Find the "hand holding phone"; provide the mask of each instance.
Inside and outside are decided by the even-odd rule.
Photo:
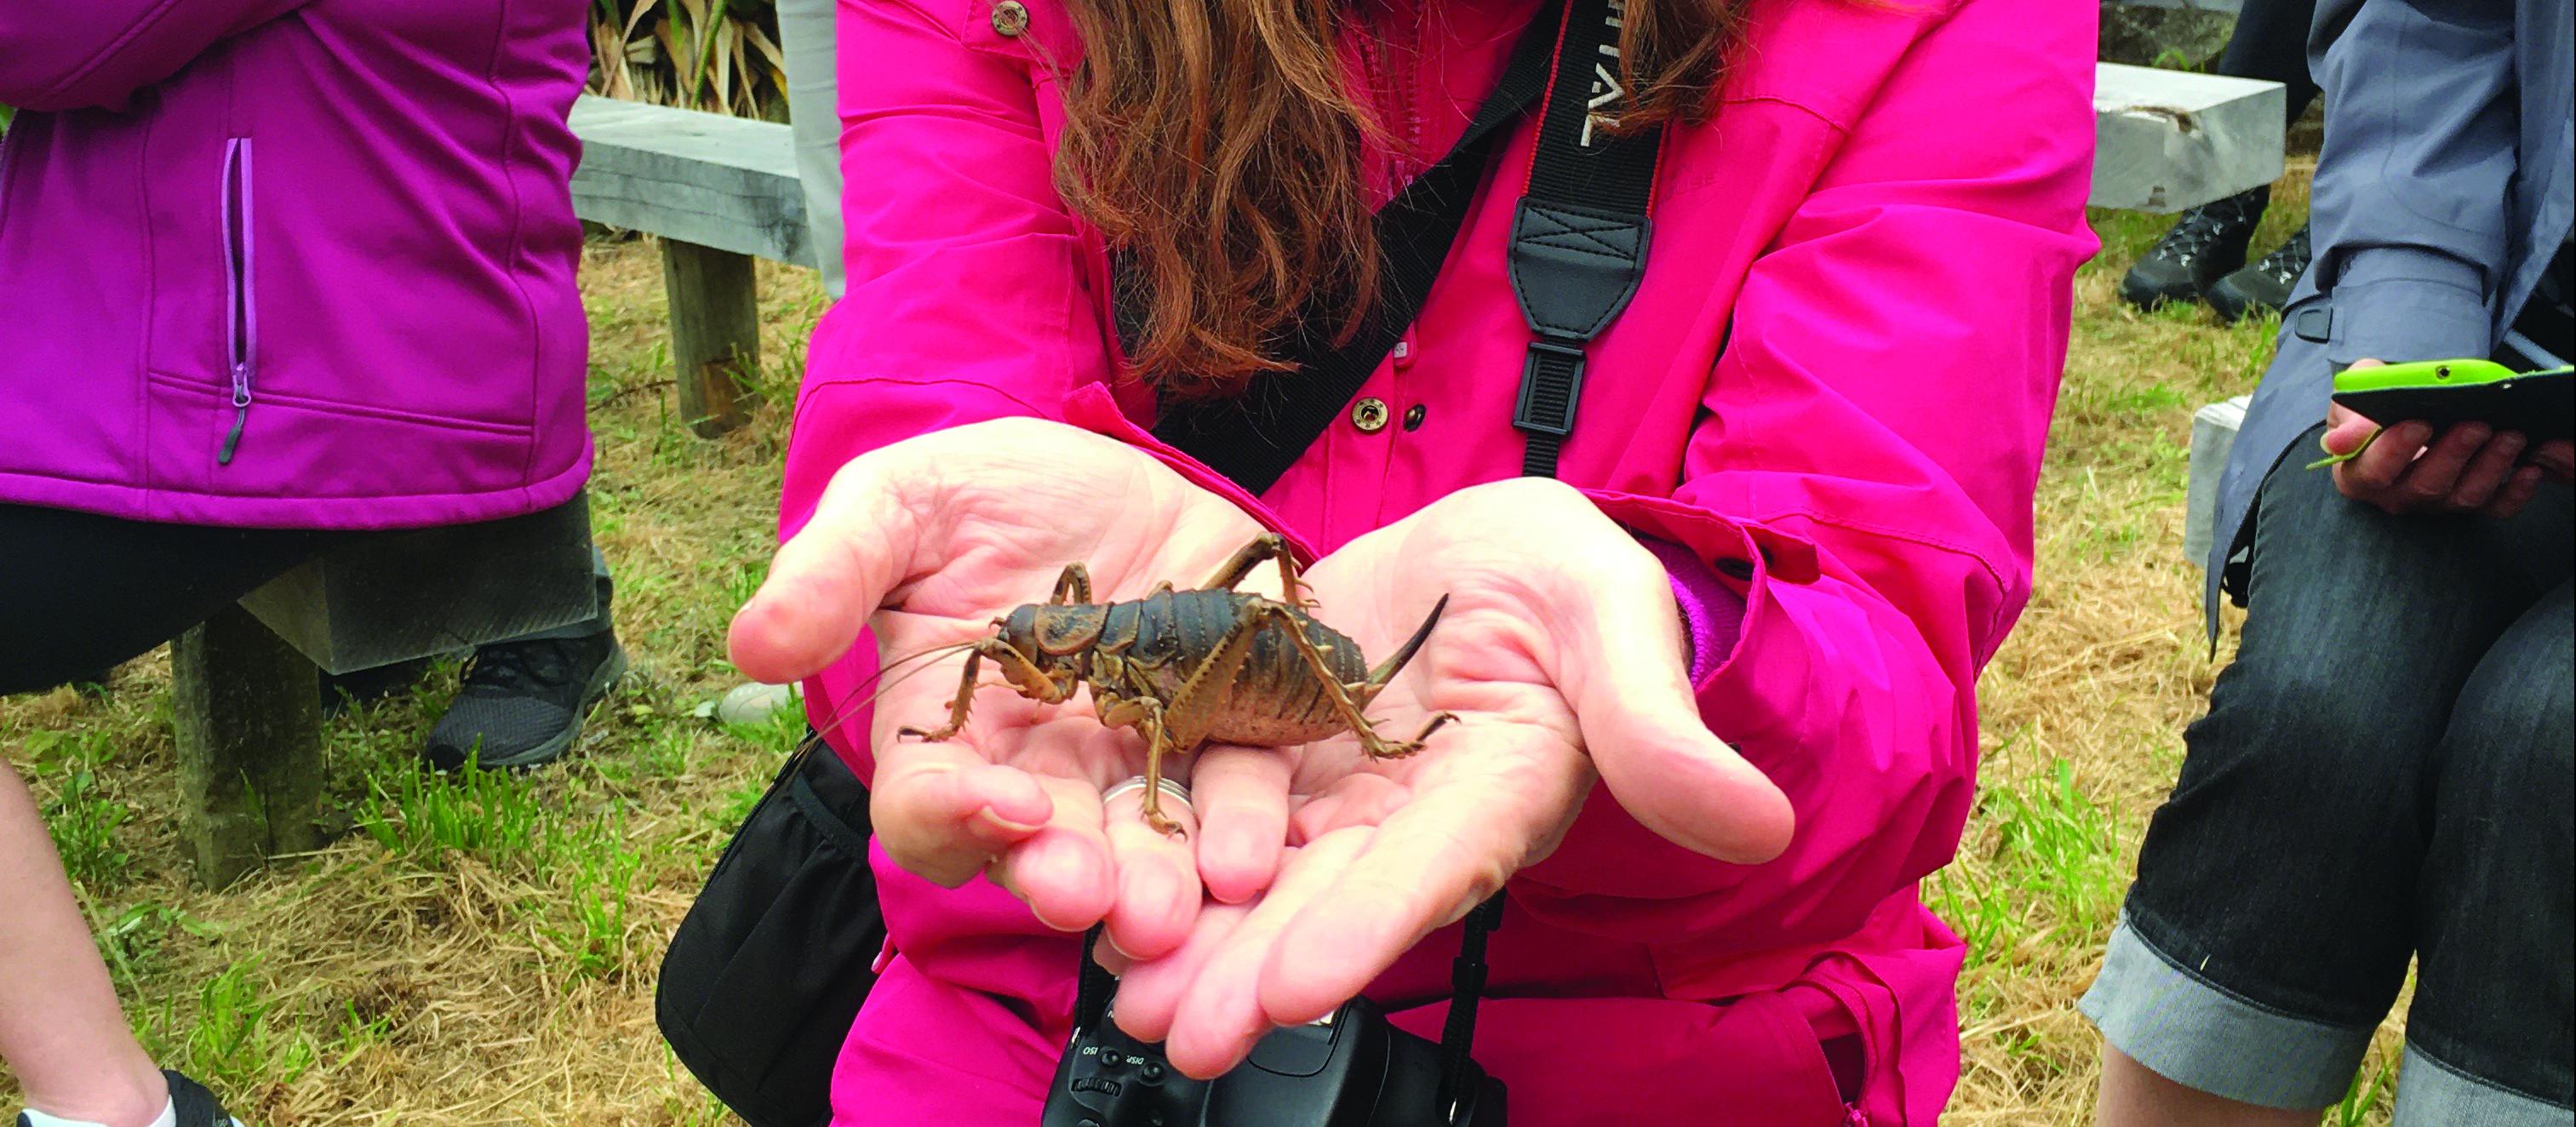
[[[2440,361],[2454,372],[2435,377],[2430,363],[2398,366],[2363,359],[2340,374],[2323,444],[2330,457],[2315,465],[2332,465],[2339,491],[2391,513],[2482,513],[2498,519],[2510,518],[2528,504],[2545,478],[2567,481],[2576,465],[2576,451],[2562,427],[2536,446],[2531,435],[2480,416],[2505,416],[2504,402],[2542,433],[2549,434],[2545,403],[2535,417],[2531,392],[2519,388],[2495,395],[2492,388],[2514,374],[2483,361]],[[2425,381],[2463,376],[2461,390],[2488,389],[2484,399],[2440,398],[2450,389]],[[2394,417],[2372,418],[2356,408],[2363,403]],[[2561,372],[2559,394],[2569,385]],[[2369,394],[2393,389],[2405,394]]]

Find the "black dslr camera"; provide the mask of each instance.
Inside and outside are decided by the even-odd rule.
[[[1191,1079],[1170,1067],[1159,1046],[1136,1041],[1106,1018],[1109,978],[1085,955],[1075,1028],[1050,1088],[1041,1127],[1505,1127],[1505,1088],[1468,1056],[1476,998],[1484,980],[1484,935],[1499,921],[1500,895],[1469,914],[1465,943],[1453,969],[1453,995],[1449,1023],[1439,1043],[1395,1027],[1366,998],[1355,998],[1317,1023],[1274,1030],[1257,1042],[1245,1063],[1210,1082]]]

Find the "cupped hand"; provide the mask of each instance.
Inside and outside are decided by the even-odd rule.
[[[1012,418],[944,430],[869,452],[838,470],[808,524],[777,551],[769,575],[731,624],[730,657],[745,674],[772,683],[801,679],[838,660],[869,626],[884,663],[975,640],[1016,605],[1048,601],[1068,563],[1085,564],[1096,600],[1139,597],[1158,581],[1193,586],[1263,530],[1250,517],[1130,445],[1061,424]],[[967,655],[954,649],[935,660],[887,669],[872,719],[871,821],[888,854],[907,870],[952,888],[986,872],[1052,927],[1076,932],[1106,918],[1113,943],[1140,956],[1164,952],[1185,937],[1203,899],[1189,837],[1168,838],[1144,826],[1132,795],[1104,813],[1102,791],[1143,770],[1143,741],[1130,730],[1103,728],[1083,691],[1062,704],[1042,704],[1014,693],[988,660],[966,724],[951,739],[935,742],[897,735],[899,728],[938,729],[949,721]],[[1222,769],[1195,779],[1202,809],[1248,782]],[[1276,570],[1263,569],[1244,588],[1276,587]]]
[[[1426,645],[1364,714],[1387,741],[1409,740],[1437,713],[1457,716],[1407,757],[1373,760],[1349,734],[1284,752],[1259,753],[1278,786],[1196,804],[1204,826],[1201,866],[1219,902],[1203,910],[1188,941],[1161,959],[1103,958],[1123,974],[1113,1013],[1131,1035],[1162,1042],[1175,1068],[1202,1079],[1230,1069],[1269,1028],[1315,1020],[1359,992],[1427,934],[1454,921],[1558,845],[1597,777],[1640,824],[1683,846],[1722,860],[1758,863],[1785,849],[1793,818],[1785,795],[1706,728],[1687,680],[1681,622],[1662,565],[1578,492],[1553,481],[1522,479],[1466,489],[1347,545],[1304,573],[1319,619],[1353,637],[1373,664],[1408,637],[1444,595],[1449,600]],[[1265,854],[1235,872],[1213,856],[1217,842],[1255,841],[1289,820],[1285,859]]]
[[[2339,404],[2331,404],[2323,445],[2330,454],[2347,458],[2333,466],[2337,489],[2349,498],[2370,504],[2393,515],[2481,513],[2497,519],[2510,519],[2528,504],[2545,478],[2566,482],[2576,462],[2576,446],[2562,439],[2544,443],[2524,462],[2528,438],[2517,431],[2496,431],[2482,423],[2457,423],[2436,434],[2433,425],[2421,420],[2400,420],[2386,427]],[[2366,359],[2353,363],[2355,369],[2381,366],[2381,361]]]

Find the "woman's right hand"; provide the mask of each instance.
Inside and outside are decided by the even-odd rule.
[[[1263,529],[1227,500],[1197,487],[1134,446],[1062,424],[1007,418],[940,431],[866,453],[838,470],[807,525],[777,551],[768,578],[732,621],[730,655],[741,672],[772,684],[802,679],[841,659],[865,627],[873,627],[883,662],[976,639],[1016,605],[1047,601],[1068,563],[1086,565],[1097,601],[1139,597],[1158,581],[1194,586]],[[1044,705],[1000,687],[990,661],[969,720],[953,738],[938,743],[896,735],[900,728],[933,729],[947,723],[966,659],[962,651],[884,672],[873,718],[872,827],[893,860],[909,871],[950,888],[986,872],[1053,928],[1076,932],[1106,918],[1111,942],[1138,959],[1156,957],[1188,936],[1204,897],[1189,838],[1166,839],[1137,817],[1135,795],[1121,799],[1116,817],[1103,817],[1102,792],[1143,771],[1142,742],[1132,731],[1101,728],[1084,693],[1061,705]],[[1220,752],[1195,763],[1165,761],[1191,783],[1197,810],[1220,809],[1236,786],[1267,786]],[[1252,591],[1276,584],[1277,570],[1263,567],[1243,584]]]

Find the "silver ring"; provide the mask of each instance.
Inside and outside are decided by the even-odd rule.
[[[1135,775],[1113,786],[1103,793],[1101,799],[1104,806],[1128,793],[1140,792],[1145,788],[1146,778],[1142,775]],[[1191,802],[1189,788],[1167,776],[1159,780],[1159,790],[1184,806],[1189,806]]]

